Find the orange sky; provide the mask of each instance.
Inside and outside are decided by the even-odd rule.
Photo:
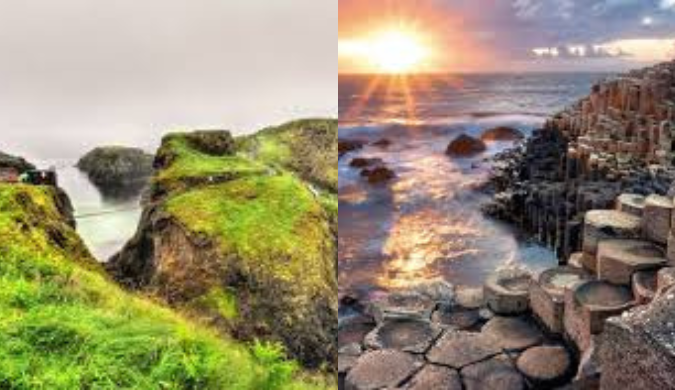
[[[383,0],[363,1],[340,2],[339,13],[338,40],[339,51],[338,60],[340,73],[367,73],[379,71],[374,66],[361,58],[340,54],[340,47],[355,42],[382,31],[402,29],[414,32],[421,43],[429,49],[430,54],[418,71],[436,71],[482,67],[490,61],[487,51],[475,40],[467,34],[462,33],[464,20],[462,16],[450,14],[434,6],[431,1],[421,0],[413,0],[406,2],[398,2]]]
[[[414,71],[471,72],[549,71],[620,71],[670,59],[675,55],[675,2],[586,0],[339,0],[338,47],[339,73],[376,73],[380,70],[363,50],[358,55],[346,49],[354,43],[368,42],[380,32],[395,29],[400,25],[409,30],[430,50],[432,55]]]

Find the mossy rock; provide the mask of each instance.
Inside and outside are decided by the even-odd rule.
[[[338,125],[336,120],[328,119],[309,119],[290,122],[280,126],[266,128],[251,136],[239,139],[240,149],[259,161],[268,165],[277,165],[297,173],[304,179],[318,186],[333,191],[337,190],[338,175],[337,170],[338,146]]]
[[[310,367],[335,366],[337,325],[337,194],[332,188],[337,188],[337,122],[320,120],[295,122],[237,139],[237,153],[220,155],[209,154],[193,146],[190,133],[177,133],[165,138],[158,154],[158,170],[153,181],[153,201],[145,210],[138,233],[108,266],[114,276],[127,285],[155,292],[176,306],[187,307],[209,318],[228,332],[246,340],[260,338],[283,342],[293,357]]]

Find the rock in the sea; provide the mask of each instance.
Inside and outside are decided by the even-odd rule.
[[[346,154],[358,150],[362,148],[366,145],[365,141],[360,140],[340,139],[338,142],[338,157],[341,158]]]
[[[135,193],[146,185],[153,172],[153,156],[137,148],[112,146],[96,148],[80,159],[77,166],[82,172],[86,173],[90,180],[102,191],[104,195],[129,194]]]
[[[481,140],[486,142],[495,141],[516,141],[524,138],[524,134],[520,131],[516,129],[510,127],[502,126],[497,127],[485,130],[481,135]]]
[[[486,150],[486,146],[484,142],[480,140],[465,134],[461,134],[456,138],[452,141],[451,141],[446,150],[446,154],[453,157],[470,157],[481,153]]]
[[[386,138],[382,138],[372,143],[371,145],[383,148],[385,148],[389,147],[392,143],[392,141]]]
[[[394,350],[380,350],[366,353],[359,358],[347,375],[345,382],[346,390],[374,390],[396,388],[413,375],[423,364],[421,360],[410,354]]]
[[[366,168],[361,171],[361,176],[366,177],[370,184],[381,184],[389,181],[395,178],[396,174],[390,169],[385,166],[382,165],[371,168]]]
[[[359,157],[352,159],[349,165],[354,168],[363,168],[370,167],[375,165],[379,165],[383,164],[383,160],[378,158],[366,158]]]
[[[0,152],[0,168],[10,168],[16,170],[19,174],[27,171],[35,169],[35,166],[23,158],[14,156]]]

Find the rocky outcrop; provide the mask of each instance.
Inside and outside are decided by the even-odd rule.
[[[0,152],[0,168],[8,168],[15,169],[19,173],[23,173],[27,171],[35,169],[35,166],[23,158],[14,156]]]
[[[90,180],[100,189],[104,196],[109,196],[113,197],[130,195],[138,193],[148,182],[153,173],[153,156],[146,153],[142,149],[113,146],[115,147],[100,147],[93,150],[80,159],[77,166],[82,172],[86,173]]]
[[[302,150],[314,142],[318,151],[336,150],[338,145],[323,145],[332,135],[310,134],[311,122],[298,122],[302,124],[272,129],[231,142],[229,133],[185,133],[166,136],[154,162],[157,170],[146,206],[136,236],[107,265],[109,272],[126,286],[156,294],[171,304],[208,319],[223,331],[243,340],[264,339],[282,342],[290,355],[309,367],[336,366],[337,280],[336,274],[337,242],[337,202],[329,181],[333,173],[304,170],[308,166],[322,167],[325,153],[295,155],[276,152]],[[297,161],[303,158],[312,158],[318,161]],[[209,139],[206,145],[196,139]],[[224,145],[215,150],[212,145]]]
[[[518,147],[498,156],[494,165],[492,185],[495,192],[494,201],[484,207],[488,213],[499,218],[511,220],[557,250],[563,260],[581,248],[582,219],[585,212],[592,209],[612,209],[619,194],[650,195],[666,195],[675,179],[675,170],[672,165],[675,112],[675,63],[666,63],[655,67],[633,72],[596,85],[589,96],[548,121],[543,129],[535,131],[532,137]],[[627,210],[635,213],[635,208],[627,204]]]
[[[470,157],[481,153],[486,150],[486,146],[483,141],[474,138],[468,135],[464,134],[460,134],[458,137],[451,141],[446,150],[446,154],[453,157]]]

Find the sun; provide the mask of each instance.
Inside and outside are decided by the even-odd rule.
[[[371,49],[367,54],[370,60],[377,66],[380,71],[391,74],[410,73],[418,69],[428,54],[428,50],[415,35],[409,32],[401,31],[387,31],[374,37],[370,43]]]
[[[403,28],[395,28],[380,31],[369,36],[360,39],[343,41],[338,41],[338,55],[349,57],[355,62],[380,73],[391,74],[403,74],[421,72],[429,59],[432,50],[422,35],[414,30]]]

